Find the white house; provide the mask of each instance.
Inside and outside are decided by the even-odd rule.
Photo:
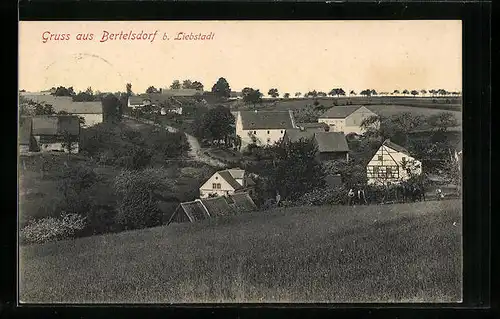
[[[372,116],[378,115],[364,106],[334,106],[318,118],[318,123],[326,123],[330,128],[330,132],[342,132],[345,134],[355,133],[360,135],[363,134],[363,129],[361,128],[361,124],[363,120]]]
[[[404,148],[388,140],[385,140],[368,164],[366,170],[367,172],[368,184],[376,184],[380,185],[389,183],[396,184],[409,179],[411,174],[420,175],[422,172],[422,165],[420,161],[411,156],[409,152]]]
[[[295,120],[292,111],[256,111],[238,111],[236,114],[236,135],[240,136],[242,144],[242,148],[246,148],[249,144],[254,144],[262,146],[267,145],[271,145],[279,141],[283,138],[285,131],[288,129],[296,128]]]
[[[200,188],[200,198],[205,198],[216,195],[217,196],[226,196],[241,192],[247,192],[251,195],[253,194],[255,182],[247,175],[244,169],[234,168],[215,172]]]

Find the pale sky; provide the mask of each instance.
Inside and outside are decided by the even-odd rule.
[[[275,87],[282,93],[306,92],[314,89],[328,93],[332,88],[341,87],[347,92],[353,90],[374,89],[378,91],[436,89],[441,88],[451,91],[462,91],[462,43],[461,20],[432,20],[402,21],[145,21],[70,22],[56,21],[43,22],[21,21],[19,28],[19,88],[29,91],[37,91],[56,86],[72,86],[78,91],[91,86],[95,91],[125,91],[126,82],[132,83],[132,91],[142,93],[151,85],[159,88],[168,86],[176,79],[181,80],[188,79],[200,81],[208,91],[220,76],[226,78],[232,90],[239,91],[245,87],[252,87],[266,94],[269,89]],[[153,42],[146,40],[120,40],[100,42],[104,30],[113,33],[145,32],[150,33],[158,32]],[[180,31],[215,35],[212,41],[173,40]],[[56,34],[70,34],[70,40],[42,42],[42,35],[46,31]],[[78,41],[75,37],[79,34],[94,33],[93,41]],[[163,33],[167,33],[171,40],[162,40]]]

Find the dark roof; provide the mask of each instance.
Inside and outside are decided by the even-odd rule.
[[[234,190],[238,190],[244,188],[241,184],[235,180],[240,178],[244,179],[246,183],[246,187],[250,186],[255,185],[254,181],[249,177],[247,177],[244,170],[238,168],[234,168],[232,169],[228,169],[216,172],[229,184]]]
[[[407,150],[403,147],[396,144],[392,142],[388,139],[386,139],[383,144],[384,145],[394,150],[405,154],[409,156],[411,156],[408,150]]]
[[[180,209],[189,217],[190,221],[194,222],[195,221],[203,220],[209,217],[205,208],[201,202],[199,201],[194,201],[190,202],[180,203]]]
[[[257,209],[256,205],[250,196],[248,192],[240,192],[229,196],[230,199],[232,203],[230,204],[237,213],[242,212],[253,211]]]
[[[319,117],[322,118],[345,118],[350,115],[361,107],[363,107],[359,105],[355,106],[335,106],[331,108]]]
[[[29,145],[30,143],[31,138],[32,120],[30,117],[20,117],[19,120],[19,137],[18,135],[20,145]]]
[[[297,127],[302,127],[306,129],[316,128],[317,129],[327,129],[329,128],[328,124],[321,122],[322,123],[314,122],[312,123],[296,123]]]
[[[73,114],[103,114],[101,101],[81,102],[73,102],[72,97],[47,95],[23,95],[22,97],[26,99],[31,100],[38,103],[44,104],[48,104],[52,105],[56,113],[62,111]]]
[[[232,215],[231,214],[233,213],[232,209],[229,205],[225,198],[226,197],[221,196],[217,197],[209,198],[205,199],[201,199],[201,201],[208,211],[211,217]]]
[[[294,127],[292,116],[293,116],[291,112],[287,111],[240,111],[242,122],[243,129],[247,130],[256,129],[288,129]]]
[[[79,135],[80,131],[80,125],[78,116],[66,115],[57,115],[51,116],[36,116],[32,118],[32,135],[61,135],[67,132],[73,135]]]
[[[231,187],[236,190],[242,188],[243,186],[238,183],[233,177],[230,173],[229,171],[225,170],[224,171],[220,171],[218,172],[221,177],[227,182],[229,183]]]
[[[315,140],[318,146],[318,150],[322,153],[329,152],[348,152],[349,148],[344,134],[339,132],[315,132]]]
[[[284,140],[293,142],[297,142],[301,139],[311,139],[315,142],[318,147],[318,151],[322,153],[329,152],[348,152],[349,150],[345,135],[340,132],[319,132],[315,130],[310,130],[290,129],[286,131]]]

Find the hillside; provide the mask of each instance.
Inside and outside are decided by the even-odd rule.
[[[202,302],[451,302],[461,300],[461,201],[423,202],[424,203],[352,207],[333,206],[288,208],[192,224],[181,224],[25,247],[20,249],[20,300],[27,302],[129,302],[159,302],[163,303]]]

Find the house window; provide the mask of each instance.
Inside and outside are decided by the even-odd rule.
[[[267,138],[267,143],[270,144],[271,140],[270,138]]]
[[[267,134],[270,134],[270,131],[268,129]]]
[[[280,133],[283,133],[283,130],[281,130]]]
[[[392,178],[392,169],[391,167],[387,167],[386,170],[386,174],[387,178]]]
[[[218,180],[218,177],[216,175],[215,179]]]
[[[253,134],[256,134],[256,131],[253,131]]]
[[[377,177],[380,178],[384,178],[386,177],[386,173],[384,169],[379,169],[378,172]]]
[[[402,162],[405,162],[406,161],[406,157],[402,157]]]
[[[213,183],[212,186],[213,189],[216,189],[217,188],[217,184],[215,183]]]
[[[374,168],[373,166],[373,174],[374,176],[378,176],[379,172],[379,167],[375,166]]]
[[[378,161],[382,161],[383,160],[383,156],[382,155],[378,155]]]
[[[221,184],[219,183],[216,184],[217,188],[217,189],[221,189]]]

